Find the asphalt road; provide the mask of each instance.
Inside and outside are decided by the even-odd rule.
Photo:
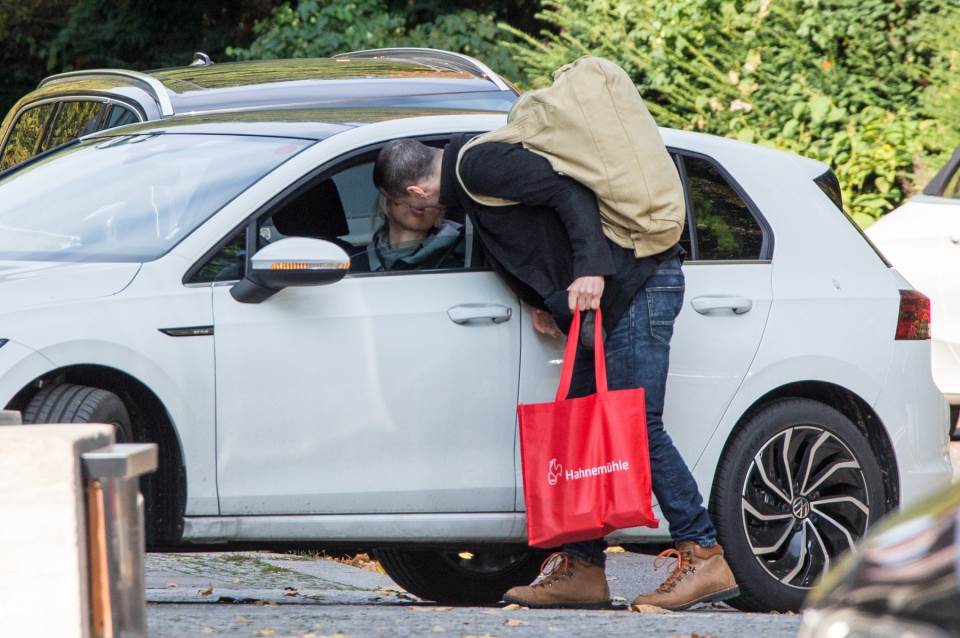
[[[252,552],[235,554],[152,554],[147,556],[147,588],[149,637],[154,638],[209,636],[317,638],[323,636],[442,636],[464,638],[527,638],[537,636],[669,636],[785,638],[795,636],[800,617],[793,614],[742,614],[722,604],[703,606],[687,612],[670,614],[639,614],[622,609],[599,611],[557,610],[513,610],[496,607],[447,607],[424,603],[400,590],[388,577],[373,571],[328,560]],[[653,589],[667,572],[654,573],[650,557],[626,553],[609,554],[608,574],[614,599],[622,605],[642,590]]]

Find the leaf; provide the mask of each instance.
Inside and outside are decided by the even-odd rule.
[[[445,628],[441,626],[437,625],[435,625],[431,627],[431,632],[436,633],[440,633],[445,632]]]
[[[809,102],[811,118],[812,123],[819,123],[823,121],[829,111],[831,104],[830,98],[822,95],[812,96]]]
[[[521,620],[512,618],[508,618],[504,623],[504,625],[511,627],[523,626],[529,624],[528,622]]]
[[[257,631],[255,635],[260,636],[272,636],[276,634],[276,630],[265,628]]]
[[[629,610],[635,612],[643,614],[653,614],[670,615],[674,613],[672,611],[652,605],[644,604],[638,605],[630,605]]]
[[[250,624],[254,621],[241,615],[239,615],[235,617],[235,622],[239,624]]]
[[[197,593],[201,596],[210,596],[214,591],[214,587],[210,583],[206,588],[199,589]]]
[[[525,607],[515,603],[511,603],[500,609],[507,611],[529,610],[529,607]]]
[[[209,627],[205,627],[201,629],[201,633],[205,635],[211,635],[215,633],[214,629]]]

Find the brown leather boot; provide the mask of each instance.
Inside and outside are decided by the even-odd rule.
[[[598,608],[610,606],[610,595],[604,569],[578,559],[565,553],[558,552],[550,555],[541,566],[541,573],[530,585],[513,587],[504,594],[503,601],[533,608]]]
[[[700,602],[720,601],[739,596],[739,588],[725,559],[723,550],[720,545],[705,548],[692,541],[679,541],[675,548],[662,552],[655,563],[655,568],[659,568],[663,561],[673,557],[675,560],[672,572],[656,591],[640,595],[633,601],[633,605],[652,605],[670,610],[684,610]]]

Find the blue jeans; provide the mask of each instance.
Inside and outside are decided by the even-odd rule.
[[[662,416],[669,361],[670,342],[675,319],[682,306],[684,291],[684,278],[679,259],[675,258],[663,262],[655,273],[637,293],[628,309],[605,340],[608,384],[610,390],[644,387],[645,391],[647,422],[653,492],[669,525],[669,532],[674,541],[692,540],[706,547],[716,544],[716,531],[706,509],[693,476],[663,426]],[[576,358],[570,397],[584,396],[596,391],[592,351],[580,349]],[[602,567],[605,563],[606,540],[598,539],[563,546],[563,551],[580,559]]]

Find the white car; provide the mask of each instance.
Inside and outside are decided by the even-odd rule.
[[[898,271],[931,300],[932,367],[934,379],[951,405],[951,424],[956,427],[960,418],[960,275],[960,159],[960,147],[922,192],[869,227],[866,233]]]
[[[371,163],[384,142],[410,136],[441,146],[454,133],[487,131],[504,123],[504,114],[425,115],[379,109],[186,116],[107,130],[25,163],[0,177],[0,405],[21,410],[29,422],[102,421],[116,424],[120,438],[160,442],[162,468],[146,486],[152,543],[167,545],[233,543],[344,545],[374,550],[393,579],[417,595],[439,601],[496,601],[507,587],[533,578],[543,553],[527,548],[515,406],[553,398],[564,344],[533,331],[530,312],[489,268],[467,222],[461,266],[440,270],[352,273],[348,254],[364,250],[375,222]],[[708,502],[743,594],[734,604],[749,609],[795,609],[819,573],[884,514],[950,482],[946,404],[931,378],[925,300],[867,244],[838,207],[836,179],[825,165],[792,155],[707,135],[663,130],[687,190],[688,214],[685,306],[676,324],[664,421]],[[670,541],[665,521],[659,528],[621,530],[610,539],[639,550]]]

